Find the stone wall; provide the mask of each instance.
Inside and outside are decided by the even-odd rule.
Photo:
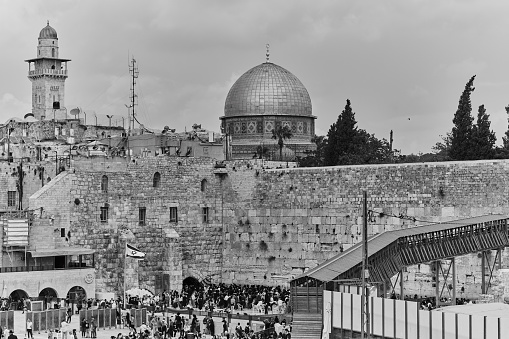
[[[0,161],[0,211],[15,210],[19,207],[17,203],[15,206],[8,206],[8,191],[16,191],[16,201],[18,201],[20,193],[19,186],[19,177],[20,169],[23,174],[22,205],[23,210],[28,208],[28,201],[29,197],[47,183],[49,179],[54,178],[55,172],[55,164],[48,161],[35,162],[15,161],[14,162]]]
[[[267,169],[268,164],[261,161],[228,162],[226,168],[215,168],[215,161],[204,158],[159,157],[138,159],[130,163],[108,159],[74,162],[74,173],[68,173],[69,182],[58,181],[51,190],[69,190],[69,196],[61,195],[62,203],[56,203],[54,208],[68,208],[72,244],[97,249],[97,290],[104,292],[117,292],[123,284],[124,246],[126,240],[148,254],[145,260],[127,263],[129,284],[154,290],[156,286],[156,275],[171,274],[171,288],[179,288],[183,278],[190,276],[200,279],[208,277],[213,281],[275,285],[285,284],[293,277],[346,249],[361,240],[362,212],[362,190],[368,191],[369,233],[373,234],[385,231],[489,214],[505,214],[509,211],[508,189],[509,160],[311,168]],[[458,259],[458,280],[465,283],[465,294],[475,295],[480,292],[480,259],[473,255]],[[429,265],[410,267],[404,277],[409,294],[431,295],[433,291]],[[139,225],[139,207],[146,207],[146,225]],[[108,205],[108,221],[101,222],[99,209]],[[178,222],[170,222],[170,207],[178,209]],[[101,177],[108,176],[108,191],[101,192]],[[160,187],[153,187],[154,172],[161,174]],[[204,224],[202,213],[204,207],[208,207],[210,220]],[[495,289],[500,284],[497,277],[492,283]],[[504,266],[509,262],[504,251]],[[202,192],[203,178],[206,183]]]
[[[254,282],[276,284],[286,278],[297,275],[356,243],[361,240],[362,215],[362,190],[368,191],[368,209],[372,211],[369,222],[368,233],[373,234],[389,230],[424,225],[433,222],[446,221],[488,214],[507,214],[509,210],[508,193],[509,161],[482,161],[337,167],[308,169],[304,168],[259,171],[255,169],[237,168],[229,174],[237,199],[228,206],[230,218],[226,227],[227,248],[224,254],[224,270],[223,279],[238,282]],[[465,284],[465,294],[474,295],[480,293],[480,259],[473,255],[458,259],[458,279]],[[404,277],[408,294],[434,295],[429,267],[425,265],[409,268]],[[499,282],[496,278],[492,283],[494,289]],[[507,265],[507,253],[504,253],[504,265]]]

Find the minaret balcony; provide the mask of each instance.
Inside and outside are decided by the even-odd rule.
[[[30,70],[29,73],[29,77],[36,76],[50,75],[51,76],[62,76],[66,77],[68,76],[68,72],[67,70],[47,69],[39,69],[37,70]]]

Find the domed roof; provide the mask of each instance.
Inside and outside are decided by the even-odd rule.
[[[284,68],[270,62],[266,62],[249,70],[238,79],[231,88],[227,96],[225,103],[225,116],[258,115],[292,115],[311,116],[312,112],[311,100],[308,92],[298,78]]]
[[[49,25],[49,21],[48,20],[47,26],[43,28],[40,32],[39,39],[57,39],[57,34],[56,30]]]

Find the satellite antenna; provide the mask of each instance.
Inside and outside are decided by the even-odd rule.
[[[79,120],[80,108],[76,107],[78,108],[71,109],[69,113],[74,116],[78,115],[76,116],[78,116],[78,120]]]
[[[80,111],[80,109],[78,108],[73,108],[75,109],[71,109],[70,112],[71,115],[79,115]]]

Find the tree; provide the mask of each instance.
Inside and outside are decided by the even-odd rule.
[[[290,139],[293,135],[289,127],[285,125],[285,126],[278,125],[275,129],[272,130],[272,139],[278,140],[277,141],[280,152],[280,160],[282,160],[282,152],[284,145],[284,140],[286,139]]]
[[[453,125],[451,136],[451,145],[449,155],[453,160],[466,160],[470,159],[472,154],[471,149],[472,145],[471,140],[473,118],[471,114],[472,107],[470,98],[471,94],[476,88],[472,86],[476,75],[473,75],[467,83],[459,101],[458,107],[453,119],[454,127]]]
[[[337,121],[330,127],[327,137],[327,142],[324,152],[324,165],[328,166],[362,164],[370,164],[390,162],[392,156],[389,143],[385,139],[379,140],[374,135],[369,133],[362,129],[358,129],[356,125],[355,114],[352,109],[350,100],[348,98],[344,109],[338,117]]]
[[[472,146],[471,151],[471,159],[491,159],[495,156],[495,151],[494,146],[496,141],[496,137],[494,132],[490,130],[490,125],[489,116],[486,112],[484,105],[480,105],[478,110],[477,123],[472,128],[472,138],[471,142]]]
[[[445,136],[439,135],[442,139],[442,141],[441,142],[437,142],[432,148],[433,152],[436,156],[438,161],[445,161],[450,160],[450,159],[449,155],[451,146],[452,132],[447,132]]]
[[[311,150],[305,151],[305,156],[298,159],[299,167],[317,167],[324,166],[324,154],[327,143],[327,138],[324,136],[318,136],[314,135],[311,141],[316,144],[316,150]]]
[[[509,151],[509,126],[508,129],[505,133],[504,137],[502,137],[503,143],[503,148],[508,151]],[[509,105],[505,107],[506,114],[507,114],[509,118]]]

